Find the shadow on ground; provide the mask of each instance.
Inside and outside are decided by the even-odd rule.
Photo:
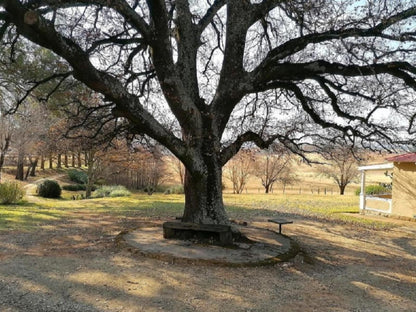
[[[416,246],[411,232],[401,232],[399,227],[391,231],[376,231],[352,225],[339,224],[295,214],[284,214],[286,218],[294,219],[295,223],[284,228],[284,233],[297,241],[304,252],[291,262],[264,267],[229,268],[213,266],[171,263],[135,255],[115,247],[113,239],[122,230],[136,227],[149,221],[149,217],[131,215],[124,217],[110,213],[93,213],[80,211],[65,218],[44,224],[34,231],[26,232],[0,232],[0,311],[188,311],[416,311],[416,298],[413,293],[416,286]],[[273,212],[259,210],[250,221],[257,226],[268,228],[273,226],[266,219],[277,215]],[[313,264],[305,262],[305,256],[312,260]]]

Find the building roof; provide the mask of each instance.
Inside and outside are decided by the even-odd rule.
[[[386,158],[386,160],[393,162],[405,162],[403,163],[410,162],[415,162],[416,164],[416,153],[406,153],[408,154],[404,154],[396,156]]]

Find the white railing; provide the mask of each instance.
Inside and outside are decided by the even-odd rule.
[[[392,210],[392,199],[386,198],[377,197],[371,196],[366,196],[360,195],[360,202],[362,203],[361,210],[365,211],[366,210],[378,212],[382,213],[386,213],[391,214]],[[388,210],[385,210],[376,208],[372,208],[366,205],[368,204],[366,203],[368,200],[384,202],[387,202],[389,207]]]

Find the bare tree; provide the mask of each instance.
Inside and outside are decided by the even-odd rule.
[[[17,162],[16,179],[23,180],[28,177],[30,171],[34,171],[33,167],[37,165],[38,153],[37,146],[48,130],[45,116],[45,112],[37,102],[33,101],[29,101],[24,105],[19,107],[18,111],[13,116],[13,121],[15,129],[12,139],[12,144],[17,153]],[[27,170],[27,174],[25,175],[24,170],[25,160],[26,158],[30,159],[30,164]]]
[[[185,181],[184,182],[185,176],[185,168],[181,161],[177,158],[175,157],[173,162],[174,162],[173,164],[175,172],[178,174],[181,185],[183,186]]]
[[[247,183],[250,174],[253,172],[254,158],[252,151],[248,150],[242,150],[228,162],[225,168],[225,172],[226,176],[231,182],[233,186],[233,193],[238,194],[242,193]]]
[[[282,184],[283,188],[283,193],[284,195],[286,191],[286,187],[289,185],[292,185],[299,181],[299,179],[293,167],[290,166],[285,170],[284,171],[279,178],[279,182]]]
[[[1,174],[7,153],[9,152],[13,134],[15,133],[14,117],[7,113],[13,106],[15,100],[18,95],[20,88],[19,81],[16,76],[18,76],[18,70],[15,71],[6,66],[3,61],[7,53],[3,50],[0,50],[0,184],[1,182]]]
[[[358,166],[363,157],[363,153],[359,153],[357,150],[347,146],[338,146],[329,146],[323,154],[322,152],[323,157],[328,163],[325,165],[320,166],[321,173],[330,178],[339,186],[340,195],[344,195],[346,186],[354,181],[359,175]]]
[[[260,152],[256,159],[255,174],[260,179],[262,184],[265,189],[265,193],[268,193],[272,191],[274,183],[281,180],[286,180],[286,184],[288,182],[287,178],[293,175],[293,170],[291,165],[292,157],[289,152],[285,148],[273,146],[273,148],[271,148],[267,151]]]
[[[415,142],[416,113],[415,88],[415,33],[407,28],[414,24],[416,9],[413,1],[314,1],[268,0],[258,1],[224,0],[205,1],[167,0],[142,1],[124,0],[105,1],[43,0],[1,0],[0,5],[0,35],[3,45],[13,45],[23,37],[54,52],[66,61],[60,64],[46,65],[54,73],[47,77],[40,77],[29,86],[32,90],[42,83],[54,81],[57,87],[70,75],[103,96],[105,103],[94,108],[104,110],[102,124],[125,121],[129,133],[149,136],[169,149],[186,166],[184,222],[229,224],[222,200],[222,168],[239,150],[243,144],[251,142],[264,149],[277,140],[299,155],[311,150],[311,144],[333,138],[327,129],[334,129],[336,136],[372,148],[393,148],[393,144]],[[379,118],[388,114],[390,119]]]
[[[4,113],[0,111],[0,184],[1,182],[3,165],[4,165],[6,155],[9,150],[13,131],[13,127],[10,116],[4,116]]]

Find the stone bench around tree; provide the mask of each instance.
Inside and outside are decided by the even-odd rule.
[[[169,239],[173,238],[186,240],[187,239],[197,238],[198,240],[205,241],[212,241],[211,243],[225,246],[226,245],[233,245],[233,238],[231,228],[229,225],[207,224],[199,224],[184,222],[164,222],[163,225],[163,234],[164,238]]]

